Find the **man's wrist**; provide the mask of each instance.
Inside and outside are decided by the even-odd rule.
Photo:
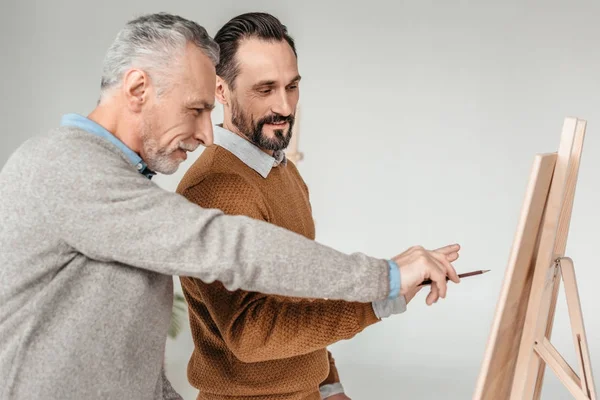
[[[390,288],[388,298],[390,300],[396,299],[400,295],[401,282],[400,269],[398,265],[395,261],[391,260],[387,260],[389,268],[389,282]]]

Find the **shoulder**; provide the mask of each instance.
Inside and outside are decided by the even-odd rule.
[[[81,138],[84,136],[80,130],[60,128],[56,128],[44,134],[34,136],[22,143],[14,152],[8,160],[12,162],[21,162],[25,164],[37,161],[44,164],[50,162],[66,153],[72,153],[74,149],[81,147],[86,142]]]
[[[78,128],[66,127],[62,127],[51,131],[46,135],[39,137],[32,144],[35,149],[43,151],[47,153],[49,158],[60,158],[60,154],[64,157],[87,159],[108,156],[114,158],[122,158],[120,150],[108,141]]]
[[[219,209],[227,214],[238,215],[244,215],[258,219],[267,220],[269,214],[267,204],[260,190],[254,182],[238,169],[227,164],[221,158],[221,149],[215,146],[207,149],[187,172],[178,187],[177,192],[191,202],[204,208]]]
[[[235,161],[229,157],[230,153],[216,145],[212,145],[204,150],[198,158],[185,173],[177,188],[177,192],[181,193],[201,183],[210,176],[216,174],[235,175],[240,169],[236,168]]]
[[[185,197],[189,201],[198,205],[204,208],[213,209],[218,209],[227,214],[236,215],[244,215],[259,219],[268,220],[269,213],[266,201],[259,190],[240,175],[234,173],[220,172],[212,172],[204,175],[202,179],[197,182],[193,185],[178,190],[178,193]]]
[[[259,197],[260,193],[258,189],[243,177],[236,173],[223,171],[205,171],[195,179],[184,182],[182,179],[182,184],[178,187],[177,192],[182,195],[189,198],[191,196],[196,197],[200,194],[205,198],[214,198],[231,197],[244,198],[248,200]]]
[[[31,138],[24,143],[12,154],[7,163],[7,169],[22,171],[23,175],[30,177],[32,181],[39,179],[43,180],[52,177],[56,179],[76,179],[83,176],[91,177],[96,175],[97,170],[127,170],[128,165],[125,159],[120,155],[119,150],[110,143],[104,140],[79,129],[62,127],[49,131],[48,133]]]
[[[224,186],[233,186],[241,190],[248,191],[251,189],[258,191],[256,179],[253,179],[255,174],[234,155],[227,150],[217,145],[212,145],[203,151],[200,156],[185,173],[177,189],[178,193],[182,194],[194,188],[201,186],[213,185],[215,188],[224,189]]]
[[[123,199],[129,199],[142,193],[149,195],[166,192],[137,172],[120,153],[118,149],[108,142],[86,132],[73,129],[60,129],[27,141],[14,154],[0,177],[0,182],[8,184],[18,184],[22,193],[37,206],[45,210],[69,207],[77,207],[92,204],[99,207]]]

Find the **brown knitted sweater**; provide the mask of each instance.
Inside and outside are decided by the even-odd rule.
[[[338,341],[351,338],[368,326],[378,322],[370,303],[355,303],[282,297],[242,291],[229,292],[220,282],[208,284],[196,279],[181,277],[182,286],[189,305],[189,316],[195,348],[188,365],[188,380],[200,391],[198,399],[223,400],[245,399],[262,400],[320,400],[319,386],[339,381],[334,361],[326,347]],[[315,231],[307,187],[291,161],[273,168],[266,179],[245,164],[226,149],[214,145],[206,149],[185,175],[177,191],[191,201],[205,208],[218,208],[229,214],[242,215],[270,222],[314,240]]]

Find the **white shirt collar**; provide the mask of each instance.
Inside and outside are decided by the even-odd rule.
[[[217,124],[213,129],[214,135],[214,144],[218,145],[228,150],[238,158],[245,164],[260,174],[264,178],[266,179],[272,168],[281,164],[286,166],[287,160],[284,151],[277,151],[271,156],[249,141],[230,131]]]

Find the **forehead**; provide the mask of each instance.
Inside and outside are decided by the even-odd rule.
[[[185,92],[185,96],[188,101],[193,101],[214,103],[214,93],[216,82],[216,74],[215,67],[209,57],[204,54],[200,49],[193,45],[189,44],[182,59],[182,70],[181,89]]]
[[[287,84],[287,80],[294,79],[298,74],[298,70],[297,59],[291,47],[285,40],[279,41],[268,41],[256,38],[249,38],[241,42],[236,55],[236,60],[239,66],[239,73],[238,78],[246,80],[255,81],[267,80],[282,81]]]

